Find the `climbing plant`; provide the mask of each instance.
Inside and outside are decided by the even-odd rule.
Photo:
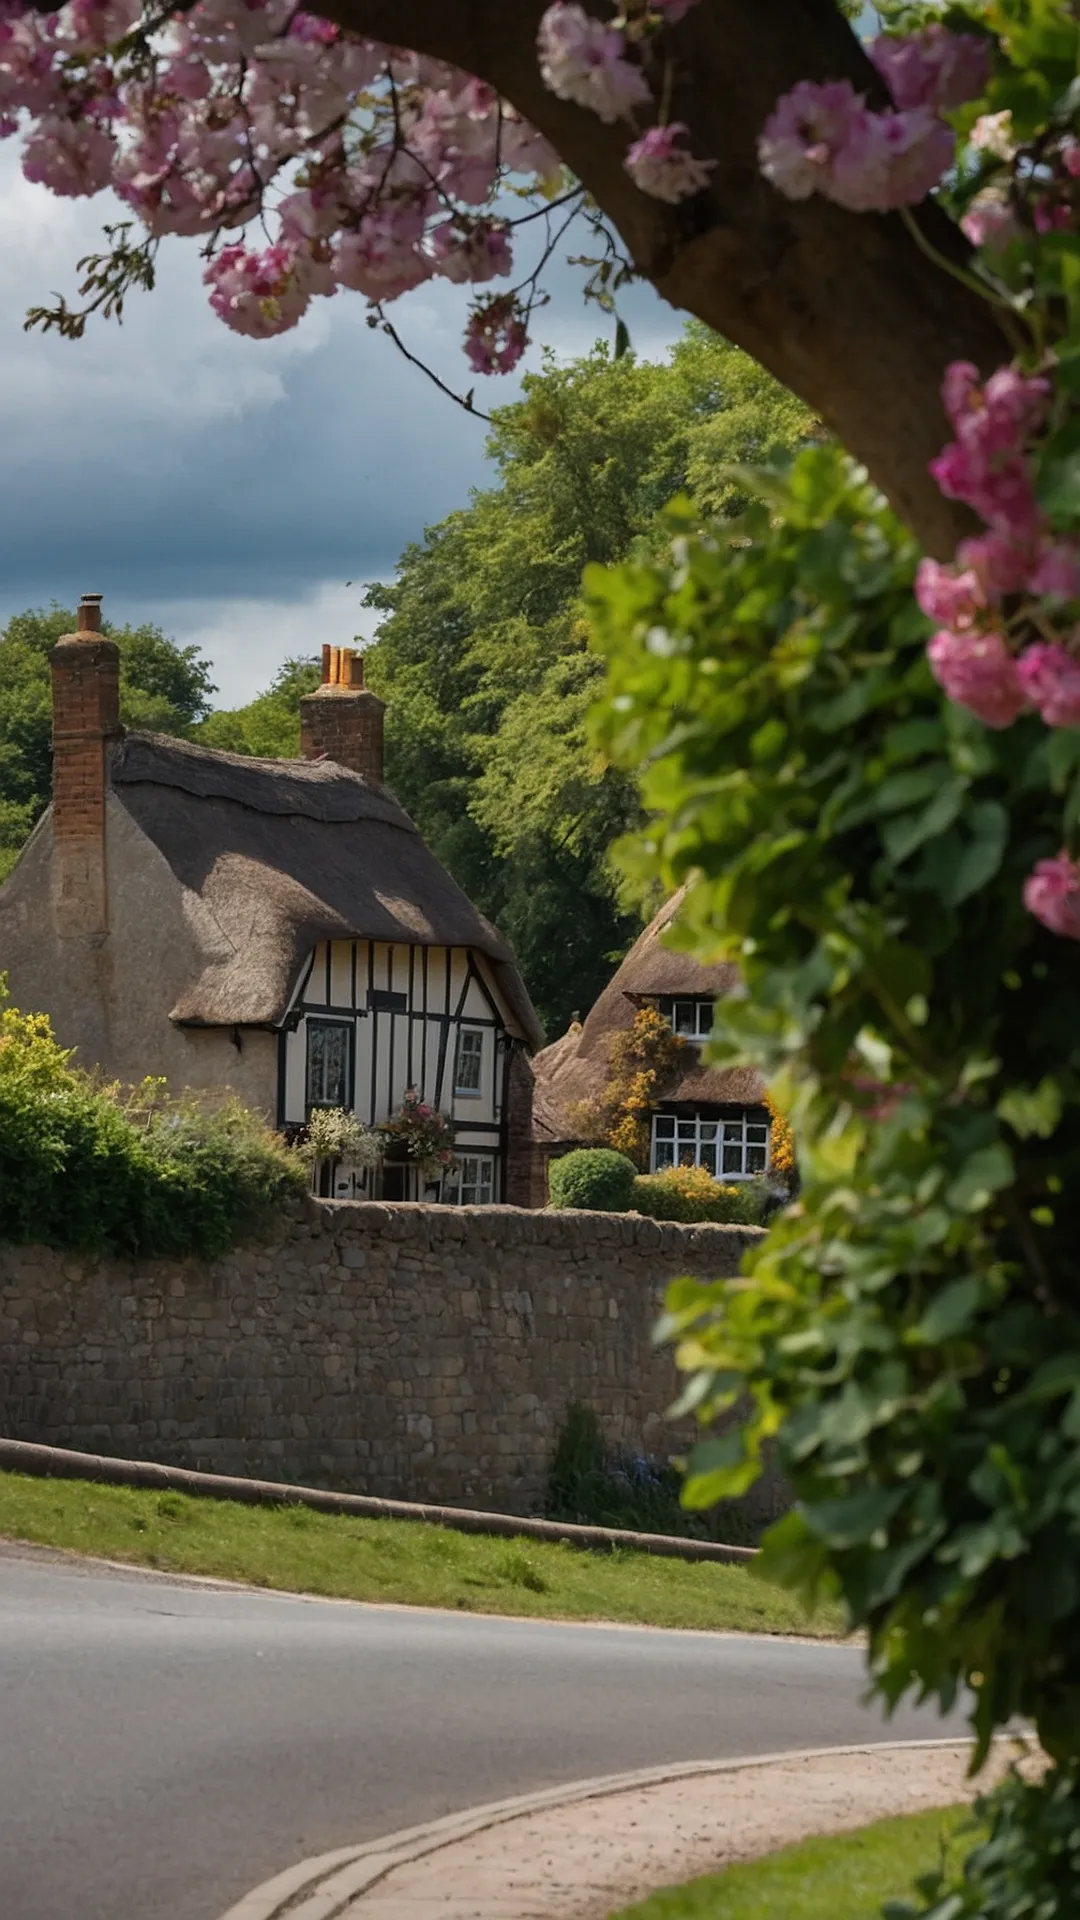
[[[651,1116],[654,1106],[675,1077],[686,1045],[655,1007],[639,1008],[630,1027],[616,1032],[610,1044],[608,1077],[600,1093],[594,1098],[573,1103],[568,1110],[568,1121],[577,1137],[601,1143],[627,1155],[641,1171],[647,1167],[651,1141]]]

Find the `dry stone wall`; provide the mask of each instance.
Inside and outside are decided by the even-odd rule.
[[[272,1244],[244,1247],[213,1263],[80,1257],[52,1249],[0,1246],[0,1429],[6,1436],[220,1471],[332,1485],[377,1495],[533,1511],[542,1497],[554,1440],[572,1401],[592,1405],[609,1440],[652,1452],[671,1451],[676,1439],[662,1417],[677,1384],[671,1355],[651,1348],[650,1333],[665,1282],[684,1272],[708,1279],[732,1275],[757,1230],[719,1226],[681,1227],[624,1215],[350,1203],[310,1203],[284,1224]]]

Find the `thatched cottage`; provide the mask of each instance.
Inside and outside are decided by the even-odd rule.
[[[579,1120],[581,1109],[601,1097],[610,1073],[613,1040],[632,1027],[637,1013],[642,1007],[655,1007],[685,1044],[675,1071],[664,1086],[650,1115],[648,1165],[653,1172],[672,1165],[697,1165],[726,1182],[749,1178],[768,1169],[771,1125],[762,1082],[752,1071],[721,1071],[703,1064],[699,1048],[711,1030],[715,1000],[737,986],[737,969],[723,964],[708,966],[663,944],[662,936],[678,915],[682,892],[665,905],[635,943],[583,1023],[575,1022],[563,1037],[537,1054],[533,1061],[531,1205],[543,1205],[546,1198],[548,1161],[583,1143]]]
[[[118,648],[100,633],[99,596],[84,596],[77,633],[63,638],[51,652],[54,763],[52,801],[0,892],[0,963],[16,1005],[49,1013],[61,1043],[78,1048],[78,1060],[126,1083],[161,1074],[177,1089],[232,1090],[285,1129],[302,1126],[316,1106],[346,1107],[370,1125],[390,1117],[409,1087],[452,1116],[458,1166],[449,1189],[424,1187],[416,1166],[386,1166],[384,1196],[486,1202],[519,1197],[507,1162],[512,1088],[541,1032],[512,951],[444,870],[383,782],[383,706],[363,685],[361,659],[346,650],[323,648],[323,685],[301,701],[302,759],[294,762],[247,758],[120,727]]]

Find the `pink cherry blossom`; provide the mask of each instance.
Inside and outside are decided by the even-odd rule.
[[[204,282],[211,287],[210,305],[233,330],[257,338],[269,338],[294,326],[311,301],[311,287],[297,258],[286,248],[277,245],[255,254],[238,245],[223,248],[210,262],[204,274]]]
[[[629,115],[635,107],[651,102],[651,93],[642,69],[627,59],[624,34],[594,18],[572,0],[557,0],[542,16],[538,36],[540,71],[545,84],[559,97],[590,109],[608,124]]]
[[[23,150],[22,171],[27,180],[45,185],[58,195],[66,197],[90,196],[102,190],[109,182],[116,153],[116,142],[110,133],[89,119],[74,120],[60,117],[42,117],[28,137]]]
[[[1071,543],[1060,541],[1045,545],[1040,551],[1027,580],[1028,589],[1036,595],[1068,600],[1080,598],[1080,551]]]
[[[1064,849],[1055,857],[1039,861],[1023,886],[1023,901],[1027,910],[1049,930],[1063,937],[1080,940],[1080,870]]]
[[[497,220],[479,219],[468,223],[448,220],[434,229],[431,237],[437,272],[450,281],[480,283],[509,273],[513,264],[506,223]]]
[[[504,164],[513,172],[534,176],[545,181],[558,179],[563,164],[553,146],[530,123],[504,103],[499,130],[500,155]]]
[[[802,199],[817,191],[852,211],[885,210],[922,201],[951,163],[955,144],[950,130],[925,105],[898,112],[873,113],[848,81],[820,83],[803,81],[780,99],[759,140],[758,155],[762,172],[789,198]]]
[[[970,146],[1004,161],[1009,161],[1015,156],[1016,148],[1013,133],[1011,109],[1006,109],[997,113],[981,115],[976,121],[968,136]]]
[[[916,34],[905,36],[880,35],[866,49],[889,88],[896,106],[902,109],[922,107],[949,110],[984,92],[990,65],[990,42],[976,36],[952,33],[937,21]]]
[[[981,592],[989,602],[1019,592],[1025,588],[1035,563],[1035,547],[1031,541],[1018,541],[1007,532],[992,530],[959,543],[956,559],[960,569],[974,574]]]
[[[999,369],[983,384],[971,363],[954,362],[946,371],[942,386],[943,403],[957,436],[929,466],[946,497],[959,499],[972,506],[989,525],[1006,533],[1012,542],[1032,541],[1038,533],[1041,518],[1024,449],[1046,415],[1050,383],[1042,376],[1026,376],[1010,365]]]
[[[339,233],[332,260],[334,277],[340,284],[367,295],[370,300],[394,299],[427,279],[434,270],[434,261],[421,251],[419,244],[424,231],[423,212],[412,204],[389,204],[364,215],[356,228]]]
[[[864,100],[847,80],[822,83],[803,80],[781,98],[764,126],[757,150],[762,173],[788,198],[803,199],[818,191],[828,194],[837,155],[846,151],[865,152],[870,144],[869,113]]]
[[[1068,727],[1080,724],[1080,662],[1060,644],[1039,642],[1025,649],[1017,661],[1017,674],[1029,702],[1036,707],[1047,725],[1053,727]]]
[[[987,607],[987,596],[975,572],[971,570],[958,572],[928,557],[920,562],[916,575],[915,592],[920,609],[931,619],[944,622],[953,633],[961,633],[975,625]]]
[[[998,187],[990,186],[976,194],[960,221],[960,227],[974,247],[985,247],[995,252],[1000,252],[1022,235],[1023,230],[1006,195]]]
[[[706,187],[715,161],[698,161],[691,153],[686,143],[689,131],[684,123],[676,122],[664,127],[654,127],[630,147],[624,163],[627,171],[640,190],[655,198],[671,203],[680,202]]]
[[[503,294],[477,304],[470,315],[465,334],[466,352],[473,370],[486,374],[503,373],[513,370],[528,344],[526,322],[516,297],[512,294]]]
[[[103,52],[130,32],[142,15],[142,0],[69,0],[57,15],[57,35],[60,40],[85,53]]]
[[[1028,704],[1026,693],[1018,675],[1017,663],[1000,633],[955,632],[941,631],[933,636],[927,650],[932,673],[950,699],[971,711],[990,728],[1003,729],[1011,725]]]
[[[895,113],[873,116],[885,161],[885,190],[868,203],[873,207],[885,209],[918,204],[932,191],[952,163],[955,147],[954,134],[928,107],[918,106]],[[834,196],[843,204],[854,204],[849,200],[845,201],[834,187]]]

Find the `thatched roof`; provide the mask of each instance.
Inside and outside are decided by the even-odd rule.
[[[633,946],[582,1025],[577,1025],[533,1058],[534,1081],[533,1136],[540,1144],[567,1143],[576,1137],[568,1110],[579,1102],[597,1097],[607,1083],[611,1044],[617,1033],[630,1027],[641,1003],[660,997],[720,997],[738,985],[738,970],[731,964],[704,965],[689,954],[670,950],[661,939],[674,920],[685,894],[685,888],[667,902]],[[701,1065],[699,1049],[688,1044],[679,1078],[664,1090],[663,1100],[692,1104],[755,1104],[763,1099],[763,1082],[750,1071],[721,1071]]]
[[[520,1033],[534,1046],[543,1034],[509,946],[475,908],[439,863],[392,794],[334,763],[259,759],[209,750],[153,734],[129,731],[111,752],[111,782],[117,799],[166,860],[179,883],[198,899],[200,910],[189,916],[203,944],[203,965],[171,1010],[171,1019],[193,1025],[277,1025],[284,1017],[298,974],[314,944],[320,940],[360,938],[392,943],[473,948],[489,960]]]

